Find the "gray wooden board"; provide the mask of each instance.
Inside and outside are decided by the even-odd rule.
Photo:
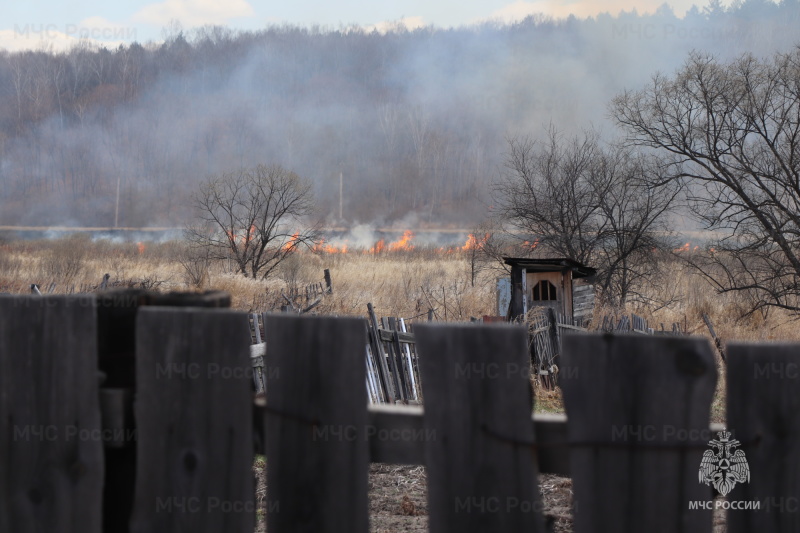
[[[369,441],[370,461],[399,464],[413,464],[420,465],[424,464],[424,460],[426,433],[423,424],[423,410],[420,406],[384,405],[370,405],[368,412],[369,418],[368,435]]]
[[[389,322],[390,328],[393,332],[393,336],[390,353],[392,353],[395,358],[400,387],[402,393],[399,397],[407,402],[412,396],[409,380],[406,374],[404,353],[399,338],[399,321],[395,318],[389,318]]]
[[[379,333],[380,329],[378,323],[372,304],[367,303],[370,326],[368,332],[372,349],[373,357],[377,365],[381,385],[384,392],[386,401],[392,405],[396,398],[396,392],[392,382],[386,360],[387,359]]]
[[[166,307],[141,309],[137,316],[136,349],[138,390],[134,406],[138,429],[137,476],[131,531],[143,533],[164,532],[241,532],[253,530],[255,515],[252,466],[253,458],[251,373],[248,322],[245,313],[223,310]]]
[[[735,485],[727,497],[728,501],[760,502],[760,510],[728,510],[728,531],[732,533],[745,532],[800,532],[800,344],[730,344],[728,346],[727,372],[727,407],[728,429],[740,443],[749,467],[750,481]]]
[[[575,529],[577,533],[603,531],[624,532],[705,532],[711,529],[711,511],[689,509],[690,501],[709,501],[711,489],[698,482],[698,470],[708,436],[710,406],[716,382],[715,361],[707,340],[698,338],[659,338],[631,335],[592,334],[566,334],[564,340],[563,366],[559,375],[567,413],[568,435],[573,449],[570,460],[575,504]]]
[[[386,329],[380,329],[379,331],[380,337],[383,342],[393,342],[396,335],[401,343],[407,343],[412,344],[416,341],[413,333],[391,331]]]
[[[532,398],[527,333],[523,326],[505,325],[420,325],[415,328],[425,401],[424,424],[430,438],[425,442],[429,498],[429,523],[431,532],[542,531],[541,509],[537,490],[533,427],[531,423]]]
[[[98,395],[96,310],[94,296],[0,296],[0,532],[99,533],[102,525],[103,445]]]
[[[432,434],[425,432],[422,406],[374,404],[368,406],[368,426],[367,437],[369,445],[370,462],[376,462],[415,465],[425,465],[425,454],[426,442],[432,439]],[[538,445],[537,454],[540,472],[569,476],[569,449],[566,444],[566,416],[559,414],[540,414],[533,415],[532,420]],[[256,398],[255,408],[259,411],[256,415],[263,417],[266,411],[266,403],[264,398]]]
[[[364,533],[368,532],[368,504],[367,500],[369,457],[367,434],[367,404],[364,347],[367,341],[364,321],[356,318],[270,316],[265,320],[271,353],[267,359],[267,401],[265,438],[267,454],[267,526],[270,533],[294,532],[325,533],[329,532]]]

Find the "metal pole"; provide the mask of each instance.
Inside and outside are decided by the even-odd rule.
[[[118,175],[116,191],[116,195],[115,216],[115,220],[114,227],[117,228],[118,226],[119,203],[120,191],[120,176]]]

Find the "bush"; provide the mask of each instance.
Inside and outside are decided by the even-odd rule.
[[[40,282],[45,283],[54,282],[61,286],[72,285],[83,271],[87,250],[90,245],[90,238],[86,235],[77,234],[55,240],[43,256],[40,263]]]

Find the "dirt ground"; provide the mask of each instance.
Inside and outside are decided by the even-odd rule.
[[[369,482],[369,501],[370,529],[372,533],[427,533],[428,529],[427,486],[424,466],[397,465],[378,463],[374,463],[370,465]],[[572,495],[570,479],[552,475],[540,475],[540,491],[547,520],[555,533],[567,533],[572,531],[572,521],[570,508]],[[257,482],[256,495],[259,508],[256,533],[266,533],[264,509],[266,494],[266,474],[263,462],[257,461],[254,467]]]
[[[370,529],[372,533],[427,533],[428,529],[427,486],[424,466],[397,465],[378,463],[374,463],[370,465],[369,482],[369,501]],[[572,482],[570,478],[547,474],[542,474],[539,478],[539,488],[548,529],[554,533],[572,533]],[[262,459],[253,466],[257,481],[256,496],[259,508],[256,533],[266,533],[266,527],[264,511],[266,492],[266,473]],[[725,533],[727,529],[724,511],[715,511],[713,522],[713,533]]]

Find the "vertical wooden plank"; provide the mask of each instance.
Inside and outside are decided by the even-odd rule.
[[[394,367],[397,373],[397,379],[400,399],[406,404],[410,398],[410,391],[404,368],[403,355],[398,333],[399,327],[398,318],[391,316],[388,320],[389,330],[393,332],[390,353],[390,357],[393,357],[395,361]]]
[[[749,482],[737,483],[726,498],[730,501],[760,502],[760,510],[728,510],[728,531],[732,533],[769,531],[778,533],[800,531],[800,344],[757,344],[730,343],[727,352],[727,407],[728,429],[740,444],[737,449],[743,452],[749,468]]]
[[[390,376],[382,341],[380,336],[378,322],[372,304],[367,303],[370,325],[369,334],[373,357],[377,363],[382,387],[385,393],[386,403],[395,404],[396,393]]]
[[[324,277],[326,289],[325,293],[332,294],[333,290],[332,289],[332,283],[330,271],[329,269],[324,269]]]
[[[100,533],[102,525],[103,445],[98,397],[97,346],[97,325],[95,301],[92,296],[0,296],[0,531],[17,533],[38,532],[59,533],[76,532]]]
[[[510,325],[426,325],[414,326],[425,401],[424,418],[431,532],[498,532],[543,531],[537,487],[533,427],[531,422],[532,396],[530,385],[530,364],[525,327]]]
[[[658,338],[635,335],[567,334],[564,338],[563,363],[558,379],[563,390],[572,452],[570,460],[574,491],[576,532],[611,531],[622,533],[657,532],[705,532],[711,529],[711,511],[689,508],[691,501],[706,502],[711,499],[711,489],[698,482],[698,473],[704,447],[710,436],[709,427],[710,406],[716,383],[715,361],[707,341],[699,338]]]
[[[369,461],[366,431],[367,420],[364,350],[367,341],[364,320],[354,318],[271,316],[266,321],[269,343],[266,428],[268,489],[267,524],[269,533],[295,532],[324,533],[366,533],[368,529],[367,481]]]
[[[260,315],[257,313],[251,313],[250,318],[252,322],[253,328],[254,338],[255,344],[259,344],[263,342],[261,338],[261,327],[259,319]]]
[[[140,289],[121,290],[112,289],[100,291],[96,296],[98,332],[98,366],[104,377],[102,384],[103,390],[116,394],[135,398],[135,332],[136,314],[139,307],[148,303],[148,292]],[[117,533],[128,533],[135,486],[136,464],[136,439],[135,420],[132,403],[125,406],[124,413],[129,415],[122,431],[117,433],[121,438],[115,447],[105,449],[105,476],[103,494],[103,529]]]
[[[525,299],[526,299],[525,284],[525,270],[518,266],[512,266],[510,278],[511,278],[511,301],[509,309],[509,320],[515,320],[525,314],[526,310]]]
[[[398,362],[393,343],[390,341],[385,345],[387,348],[385,353],[388,360],[388,367],[391,374],[393,387],[395,395],[395,399],[405,403],[406,398],[400,377],[402,370],[398,366]],[[384,331],[391,331],[389,319],[383,316],[381,319],[381,324]],[[379,341],[384,347],[381,333],[377,335]]]
[[[403,346],[406,363],[408,368],[411,392],[411,400],[418,401],[419,399],[419,395],[418,380],[416,374],[415,366],[411,355],[410,344],[406,341]],[[399,320],[400,330],[405,333],[408,332],[404,319],[400,318]]]
[[[194,533],[227,531],[234,532],[253,531],[255,513],[252,465],[253,459],[251,370],[249,355],[249,329],[246,314],[232,311],[166,307],[141,309],[137,318],[136,347],[138,389],[135,408],[138,426],[137,475],[131,531],[144,533],[190,531]]]

